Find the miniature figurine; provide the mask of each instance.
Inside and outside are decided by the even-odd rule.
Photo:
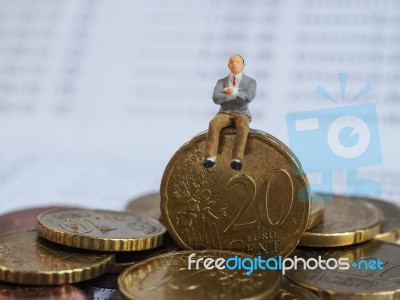
[[[202,164],[206,168],[210,168],[214,166],[216,162],[216,157],[218,149],[219,137],[220,132],[224,127],[233,126],[236,128],[236,133],[235,144],[233,148],[232,155],[231,168],[237,170],[241,170],[249,129],[249,124],[251,121],[251,115],[247,105],[254,99],[256,92],[256,81],[242,73],[245,66],[244,59],[238,54],[234,54],[229,58],[228,67],[232,74],[217,81],[213,94],[213,102],[220,105],[220,109],[216,116],[210,122],[206,140],[205,159]]]

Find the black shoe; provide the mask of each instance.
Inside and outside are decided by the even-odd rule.
[[[235,170],[241,170],[242,166],[242,163],[237,161],[232,161],[231,164],[231,168]]]
[[[208,168],[210,168],[214,166],[215,164],[215,162],[211,160],[207,159],[206,158],[203,162],[203,167]]]

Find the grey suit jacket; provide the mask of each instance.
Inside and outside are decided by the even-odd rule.
[[[243,74],[239,84],[238,90],[238,94],[235,99],[227,100],[228,95],[223,92],[223,88],[229,87],[229,76],[226,77],[219,80],[218,81],[214,89],[213,96],[213,101],[221,106],[219,113],[228,113],[232,112],[243,113],[249,116],[251,121],[251,114],[248,108],[248,104],[255,98],[256,92],[256,81],[253,79]]]

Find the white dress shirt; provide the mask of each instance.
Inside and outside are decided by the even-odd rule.
[[[230,100],[235,99],[239,92],[239,85],[243,74],[241,73],[235,75],[231,73],[229,76],[229,87],[233,88],[233,94],[231,95],[227,95],[227,99]],[[234,75],[236,78],[236,84],[237,85],[233,86],[233,81]]]

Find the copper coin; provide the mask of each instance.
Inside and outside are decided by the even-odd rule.
[[[16,230],[31,229],[35,229],[37,216],[46,211],[59,208],[66,208],[63,206],[45,206],[41,207],[33,207],[25,209],[14,211],[0,216],[0,234],[8,231]]]
[[[88,296],[82,291],[75,287],[70,285],[56,286],[24,286],[2,283],[0,283],[0,299],[5,300],[54,300],[58,299],[73,300],[89,300]]]

